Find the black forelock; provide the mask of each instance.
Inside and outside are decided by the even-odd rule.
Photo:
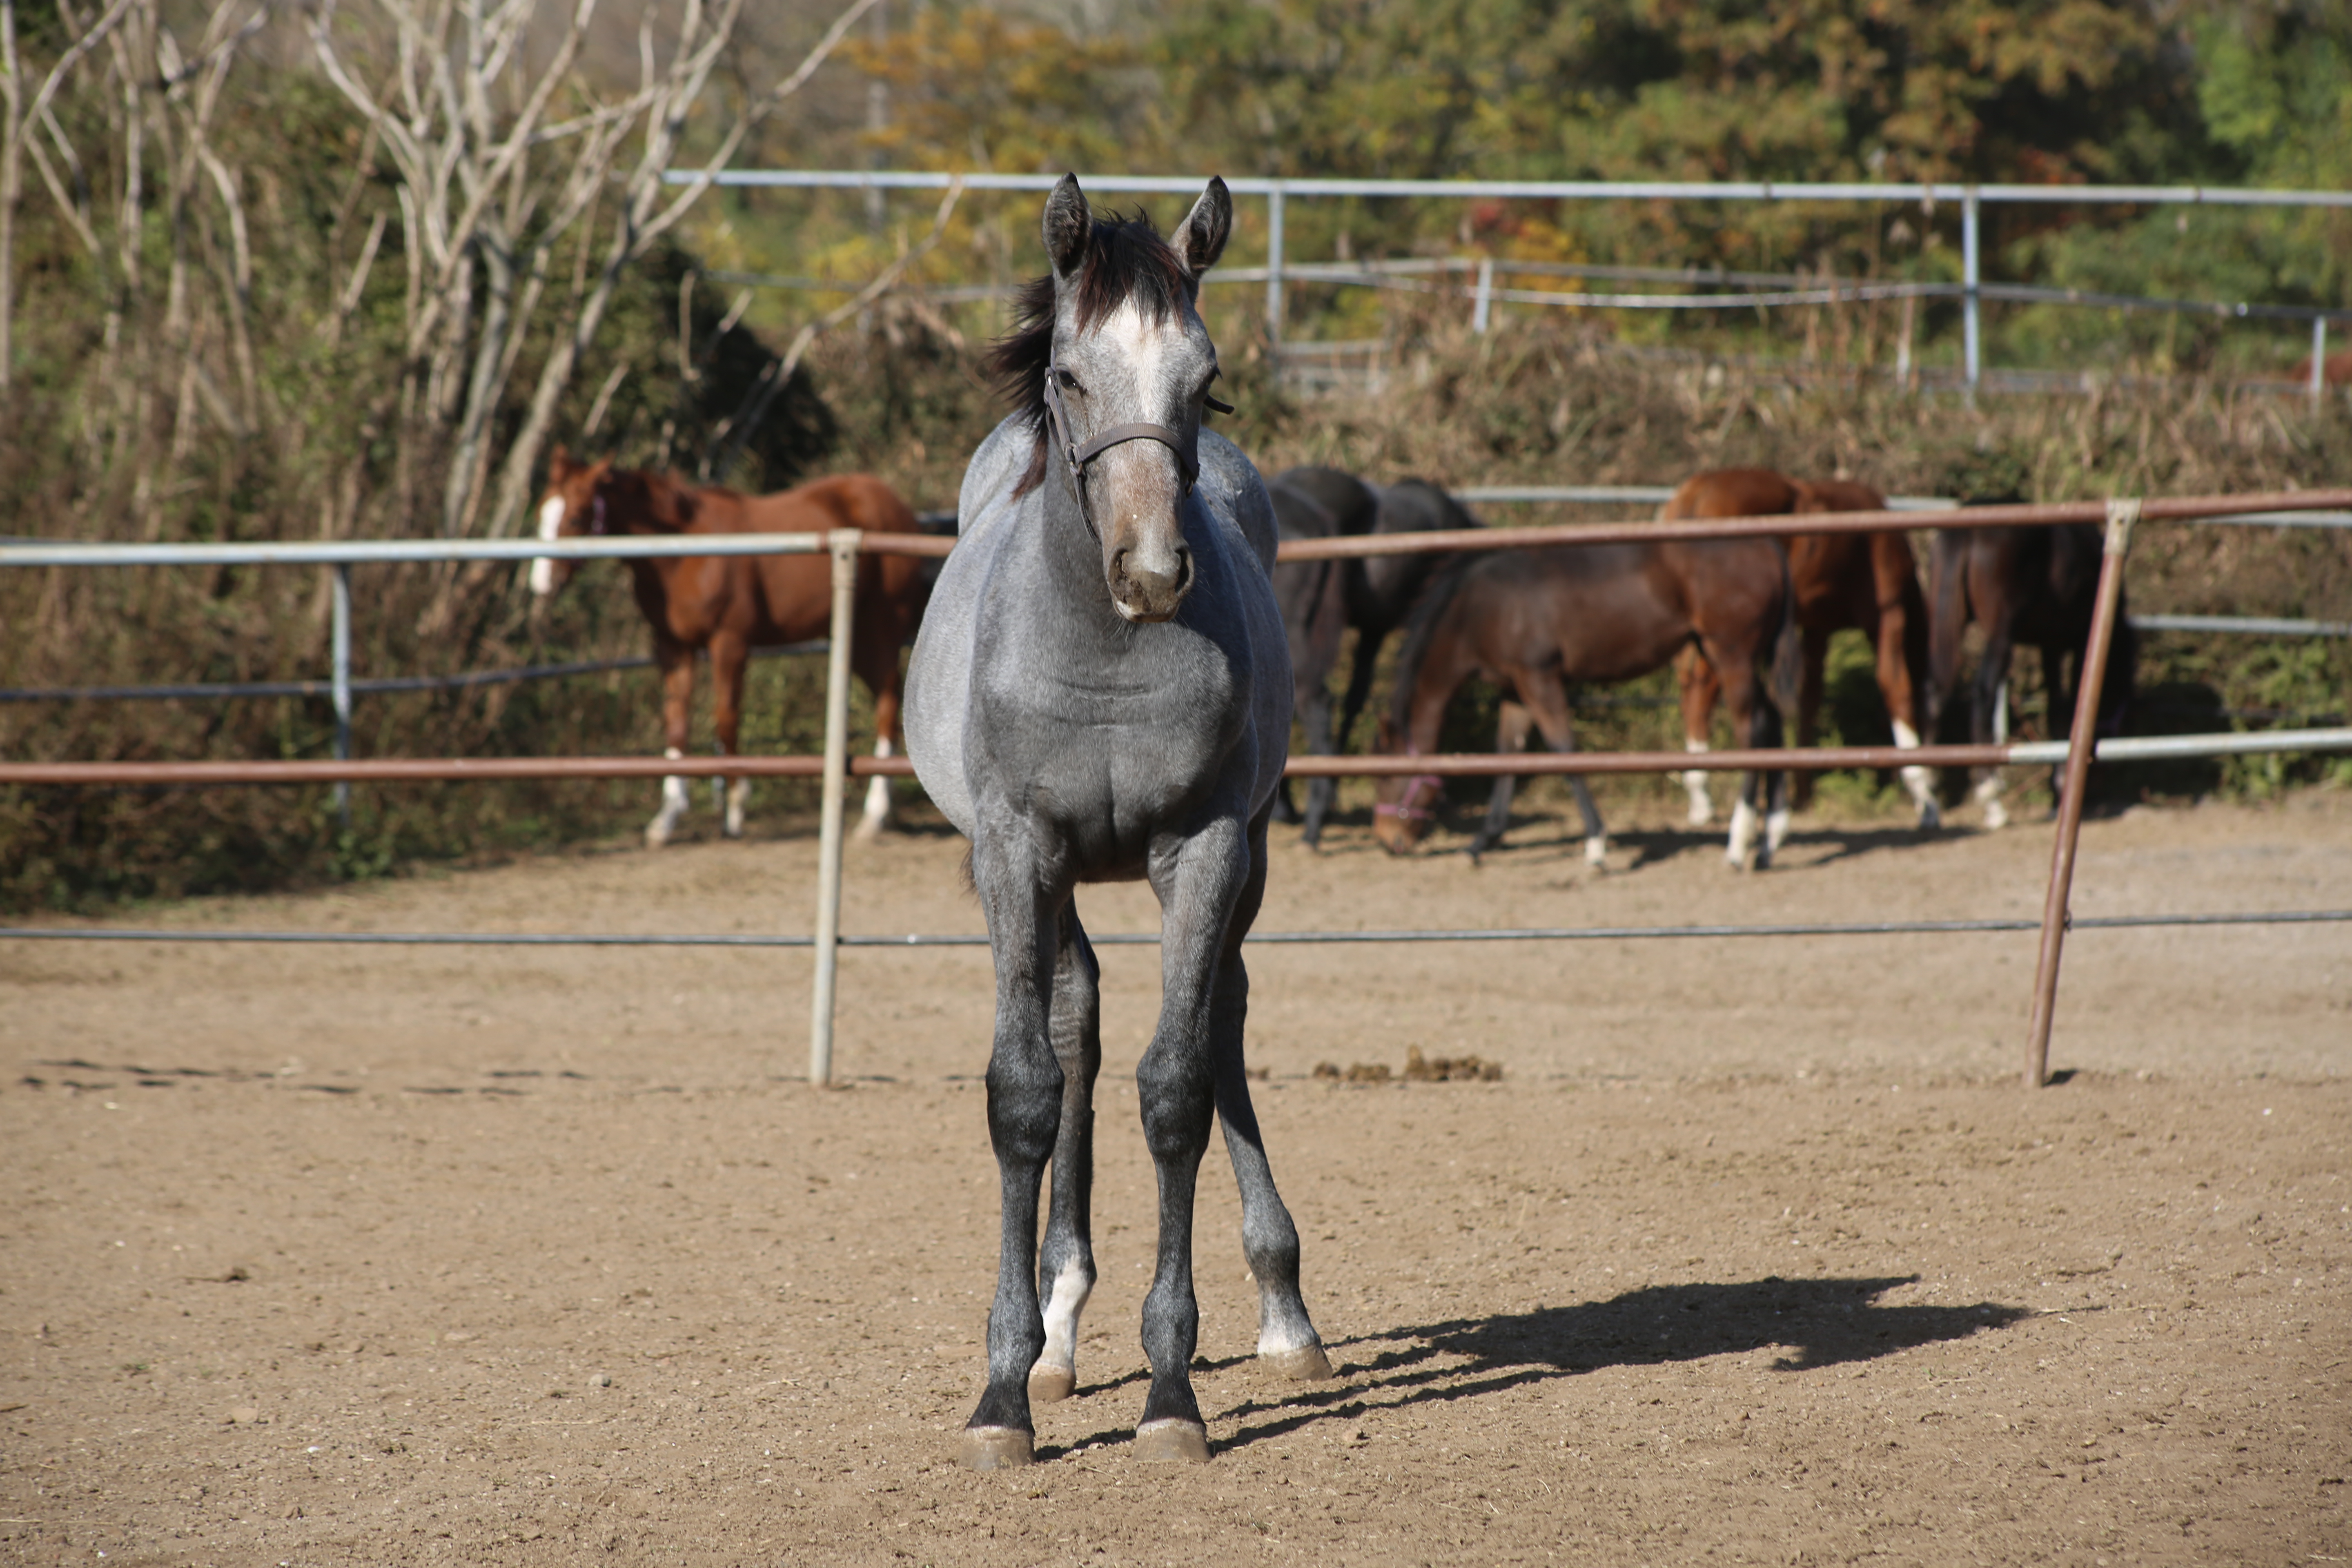
[[[1075,280],[1077,327],[1087,330],[1130,301],[1153,321],[1162,321],[1191,302],[1193,283],[1183,264],[1140,208],[1130,217],[1096,216]],[[1020,286],[1015,294],[1013,331],[995,343],[987,364],[1001,391],[1035,436],[1045,425],[1045,378],[1052,353],[1058,293],[1055,276],[1049,273]],[[1042,481],[1045,471],[1046,442],[1034,441],[1032,461],[1013,493],[1024,496]]]

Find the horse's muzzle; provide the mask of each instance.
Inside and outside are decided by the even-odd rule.
[[[1179,545],[1163,569],[1157,569],[1138,560],[1134,552],[1122,547],[1113,553],[1107,582],[1119,615],[1131,621],[1145,623],[1164,622],[1173,616],[1195,581],[1189,548]]]

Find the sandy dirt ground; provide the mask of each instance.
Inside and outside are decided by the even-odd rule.
[[[2320,1563],[2352,1559],[2352,926],[2078,932],[2070,945],[2050,1089],[2019,1088],[2032,935],[1257,949],[1251,1047],[1270,1150],[1305,1237],[1307,1294],[1341,1375],[1289,1385],[1254,1365],[1255,1306],[1221,1145],[1203,1167],[1199,1390],[1217,1453],[1204,1468],[1136,1463],[1152,1196],[1130,1078],[1157,1005],[1152,950],[1107,948],[1095,1298],[1081,1337],[1079,1395],[1039,1410],[1040,1465],[982,1476],[953,1465],[954,1437],[978,1393],[997,1222],[981,1087],[992,993],[985,951],[852,951],[844,961],[837,1089],[803,1083],[810,961],[798,952],[0,945],[0,1560],[42,1564],[1483,1563]],[[1318,857],[1281,828],[1264,930],[1771,921],[2038,914],[2050,837],[1805,822],[1782,868],[1740,877],[1698,836],[1635,822],[1601,875],[1547,816],[1478,868],[1454,851],[1391,863],[1349,826]],[[581,853],[312,896],[174,905],[120,923],[289,929],[795,931],[812,921],[814,845],[782,830],[749,841]],[[2352,907],[2352,799],[2320,793],[2270,808],[2137,809],[2086,828],[2079,913]],[[846,930],[976,931],[955,838],[933,830],[851,850]],[[1409,1047],[1500,1060],[1501,1083],[1333,1084],[1316,1064],[1401,1066]],[[1123,887],[1081,896],[1097,932],[1153,929],[1148,892]]]

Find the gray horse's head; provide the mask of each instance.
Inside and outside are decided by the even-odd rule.
[[[1073,176],[1067,174],[1050,195],[1044,216],[1044,239],[1054,270],[1023,290],[1013,335],[999,346],[994,363],[1037,432],[1036,451],[1020,489],[1073,480],[1101,546],[1106,583],[1118,613],[1131,622],[1163,622],[1175,615],[1194,577],[1179,513],[1196,474],[1196,445],[1204,405],[1218,372],[1216,353],[1195,308],[1200,279],[1221,255],[1231,230],[1232,203],[1223,179],[1213,178],[1172,237],[1161,237],[1145,218],[1097,218]]]

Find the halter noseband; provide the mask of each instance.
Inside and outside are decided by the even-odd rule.
[[[1406,822],[1433,821],[1436,815],[1436,799],[1443,790],[1443,780],[1438,775],[1424,773],[1406,776],[1398,802],[1393,803],[1375,802],[1374,816],[1391,816]],[[1424,789],[1430,791],[1430,803],[1426,805],[1416,803],[1416,795]],[[1419,755],[1418,747],[1409,741],[1403,754]]]
[[[1089,531],[1099,540],[1100,533],[1087,506],[1084,486],[1086,465],[1109,447],[1135,440],[1152,440],[1166,446],[1174,454],[1182,483],[1182,494],[1189,497],[1198,479],[1197,432],[1189,443],[1182,433],[1157,423],[1133,422],[1109,426],[1081,446],[1071,435],[1072,425],[1058,385],[1060,374],[1057,362],[1049,356],[1044,380],[1044,396],[1055,447],[1063,461],[1065,477]],[[1212,396],[1204,399],[1207,406],[1222,413],[1233,413],[1232,406]]]

